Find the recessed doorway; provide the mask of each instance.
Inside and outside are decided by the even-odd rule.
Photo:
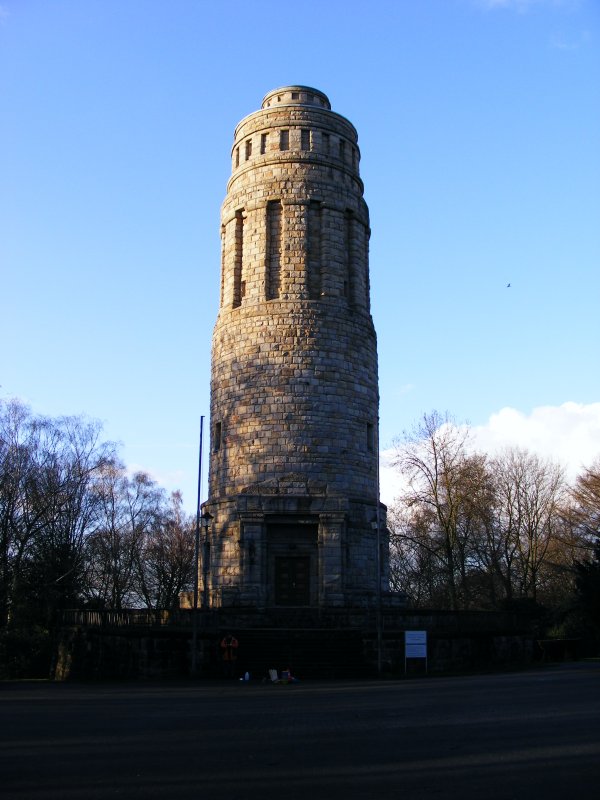
[[[317,545],[318,525],[311,520],[304,523],[279,521],[267,524],[269,587],[270,603],[277,606],[308,606],[317,604]]]

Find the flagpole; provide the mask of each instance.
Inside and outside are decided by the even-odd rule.
[[[198,468],[198,481],[197,504],[194,549],[194,584],[192,630],[192,650],[191,671],[192,675],[196,675],[197,669],[197,649],[198,627],[199,573],[200,526],[201,516],[202,465],[203,433],[203,428],[204,416],[202,415],[200,419],[200,434]]]

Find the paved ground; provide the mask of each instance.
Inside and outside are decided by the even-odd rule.
[[[600,662],[575,664],[497,676],[421,679],[407,681],[302,683],[287,687],[234,683],[81,685],[37,683],[0,683],[0,797],[15,800],[102,800],[116,797],[170,800],[174,798],[315,799],[355,798],[475,798],[493,800],[582,797],[590,800],[600,795]]]

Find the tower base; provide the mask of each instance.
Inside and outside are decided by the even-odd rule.
[[[388,563],[387,558],[388,546],[385,521],[385,506],[380,505],[378,516],[375,500],[362,500],[329,493],[326,485],[294,473],[278,479],[249,486],[241,493],[232,497],[211,500],[205,507],[213,517],[213,526],[209,534],[210,562],[203,571],[207,581],[206,596],[211,607],[295,608],[302,607],[368,607],[377,603],[378,571],[381,590],[387,588]],[[378,539],[382,557],[377,558]],[[376,519],[381,533],[378,538]]]

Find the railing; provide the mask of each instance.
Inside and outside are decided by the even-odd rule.
[[[104,628],[151,627],[192,628],[195,622],[198,630],[221,629],[281,628],[292,629],[336,629],[371,630],[376,624],[374,608],[277,608],[263,609],[238,607],[206,610],[199,608],[195,621],[193,609],[157,610],[143,609],[109,610],[67,610],[63,612],[62,623],[64,627],[100,627]],[[481,632],[501,634],[505,633],[528,632],[530,625],[528,619],[506,612],[466,611],[458,612],[418,609],[392,609],[384,607],[382,617],[384,633],[415,629],[457,635]]]
[[[137,609],[129,609],[125,610],[64,610],[62,617],[63,625],[68,626],[103,627],[147,626],[163,626],[171,623],[171,613],[165,610]]]

